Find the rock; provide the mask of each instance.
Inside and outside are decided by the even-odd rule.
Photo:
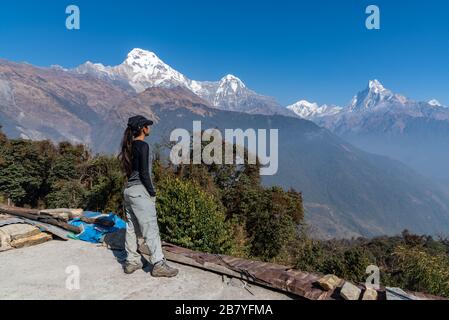
[[[31,236],[32,237],[23,238],[11,242],[11,246],[15,248],[20,248],[32,246],[44,243],[45,242],[52,240],[52,236],[46,233],[40,232],[39,234]]]
[[[10,236],[0,229],[0,252],[6,251],[12,249],[11,244]]]
[[[329,291],[333,290],[337,287],[338,287],[341,282],[341,279],[334,275],[330,274],[321,278],[318,282],[319,284],[324,290]]]
[[[26,224],[10,224],[12,225],[7,225],[0,228],[3,232],[9,235],[11,241],[18,240],[36,235],[37,235],[42,232],[36,227]]]
[[[362,301],[363,300],[377,300],[378,294],[376,290],[372,288],[368,287],[367,287],[363,295]]]
[[[358,300],[360,296],[361,292],[361,289],[349,282],[345,282],[345,283],[342,288],[340,294],[345,300]]]

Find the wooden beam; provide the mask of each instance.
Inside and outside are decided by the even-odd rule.
[[[0,205],[0,213],[2,213],[26,218],[37,221],[39,217],[39,211],[37,210],[20,208],[16,207],[12,207],[8,206]]]
[[[81,233],[82,229],[78,227],[70,225],[66,222],[62,221],[46,216],[41,215],[38,210],[15,207],[0,205],[0,213],[2,213],[25,218],[32,220],[37,221],[43,222],[48,224],[60,227],[66,230],[71,231],[78,234]]]
[[[37,221],[41,221],[45,223],[60,227],[67,230],[78,234],[82,232],[82,229],[79,227],[74,226],[67,223],[53,218],[42,217]]]

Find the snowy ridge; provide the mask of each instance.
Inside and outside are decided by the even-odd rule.
[[[257,112],[269,114],[282,113],[287,111],[278,104],[271,98],[260,95],[248,89],[240,79],[233,75],[228,75],[224,77],[219,81],[200,81],[192,80],[163,62],[155,53],[145,50],[136,48],[129,52],[124,62],[117,66],[105,66],[100,63],[87,62],[70,71],[80,74],[85,74],[105,80],[126,83],[130,86],[138,93],[142,92],[151,87],[160,87],[171,88],[180,86],[186,88],[210,103],[213,106],[221,109],[246,112]]]
[[[319,120],[323,118],[332,119],[339,119],[343,115],[352,113],[359,114],[368,114],[372,112],[389,110],[391,112],[401,113],[416,116],[430,116],[429,112],[436,111],[440,109],[444,112],[446,108],[437,100],[433,99],[428,102],[416,102],[409,99],[402,95],[397,94],[386,88],[383,85],[379,80],[371,80],[366,88],[358,93],[352,100],[348,106],[342,107],[331,105],[319,105],[316,103],[311,103],[305,100],[301,100],[287,107],[290,110],[302,118],[310,120]]]
[[[330,106],[325,104],[325,105],[320,106],[316,103],[311,103],[305,100],[301,100],[286,108],[290,110],[302,118],[310,120],[322,117],[335,115],[341,112],[343,108],[336,106],[332,105]]]
[[[363,111],[368,111],[379,106],[387,104],[395,104],[404,105],[409,102],[407,98],[399,94],[395,94],[391,91],[387,89],[377,80],[371,80],[365,90],[358,93],[353,99],[349,107],[350,111],[356,111],[354,112]]]
[[[433,99],[429,101],[428,100],[428,104],[433,107],[445,107],[438,101],[439,100]]]

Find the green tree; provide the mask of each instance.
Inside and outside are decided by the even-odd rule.
[[[6,140],[0,146],[0,192],[10,198],[16,204],[22,206],[37,206],[43,194],[46,190],[46,183],[52,159],[52,151],[51,144],[47,141],[34,143],[29,141],[21,140]]]
[[[184,181],[168,174],[164,179],[160,180],[158,186],[157,209],[160,226],[161,235],[165,241],[191,249],[214,253],[230,253],[233,249],[233,237],[231,225],[225,221],[224,209],[217,199],[203,191],[197,184],[188,181]]]
[[[80,184],[78,180],[59,180],[52,185],[50,193],[46,196],[45,201],[47,208],[84,208],[84,200],[86,193],[84,186]]]
[[[124,183],[124,178],[122,173],[120,164],[116,157],[100,155],[90,160],[83,166],[82,171],[81,180],[86,189],[84,200],[85,208],[96,211],[100,211],[121,213],[122,209],[123,197],[122,195]]]

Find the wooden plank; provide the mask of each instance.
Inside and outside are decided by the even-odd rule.
[[[0,213],[3,213],[7,214],[21,217],[36,221],[42,222],[62,228],[73,232],[78,234],[81,233],[82,229],[78,227],[69,224],[63,221],[58,220],[47,216],[41,216],[39,210],[15,207],[0,205]]]
[[[74,226],[69,224],[65,222],[60,221],[53,218],[44,218],[42,217],[38,220],[55,226],[56,226],[60,227],[69,231],[71,231],[78,234],[82,232],[82,229],[79,227]]]
[[[17,207],[8,206],[4,205],[0,205],[0,212],[3,211],[7,214],[10,212],[13,213],[21,213],[26,214],[39,216],[39,210],[34,209],[30,209]]]
[[[242,270],[242,272],[238,272],[231,269],[227,267],[214,263],[206,262],[202,264],[198,262],[194,259],[186,256],[181,253],[173,253],[169,251],[164,248],[164,254],[167,260],[178,263],[217,273],[222,275],[226,275],[235,278],[239,279],[267,288],[274,290],[296,295],[299,297],[309,299],[305,296],[303,291],[295,292],[290,287],[285,285],[285,283],[280,284],[273,281],[272,283],[257,279],[258,278],[253,278]]]
[[[226,275],[237,278],[243,279],[242,275],[225,267],[210,263],[207,262],[203,264],[198,263],[193,259],[186,257],[182,255],[172,253],[164,250],[164,254],[167,260],[178,263],[198,268],[209,271],[212,271],[221,274]]]
[[[33,220],[38,220],[39,216],[39,214],[38,210],[28,209],[19,208],[15,207],[11,207],[2,205],[0,205],[0,213],[23,217]]]

